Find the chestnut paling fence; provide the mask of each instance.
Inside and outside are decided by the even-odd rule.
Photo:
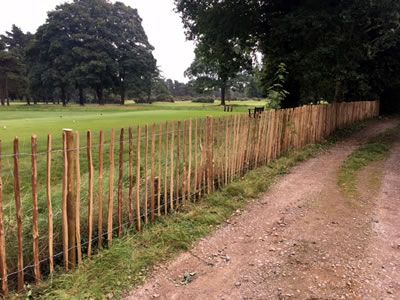
[[[140,231],[145,224],[151,224],[159,217],[184,207],[188,202],[198,201],[202,196],[222,187],[250,170],[266,164],[291,149],[301,148],[308,144],[320,141],[337,129],[379,115],[379,103],[375,101],[306,106],[292,109],[266,111],[254,119],[243,114],[214,119],[210,118],[167,123],[100,133],[95,136],[89,131],[84,136],[76,132],[66,130],[57,138],[50,135],[42,141],[34,135],[29,143],[23,143],[16,137],[12,145],[0,144],[0,271],[2,294],[6,296],[10,289],[23,290],[26,282],[34,282],[38,286],[43,277],[54,272],[56,268],[62,268],[66,271],[75,269],[85,257],[90,258],[97,250],[111,245],[114,238],[123,236],[128,229],[133,227]]]

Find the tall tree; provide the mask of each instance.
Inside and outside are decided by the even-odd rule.
[[[256,0],[176,0],[177,9],[181,14],[190,39],[209,37],[208,45],[220,42],[219,36],[210,34],[204,29],[211,23],[214,32],[223,32],[227,40],[232,40],[241,45],[256,47],[264,56],[263,83],[267,90],[273,83],[275,75],[283,62],[287,67],[288,75],[284,89],[289,91],[283,105],[290,106],[303,102],[316,101],[321,99],[339,101],[350,99],[365,99],[377,97],[395,82],[391,76],[399,77],[399,52],[400,2],[395,0],[370,1],[366,0],[352,1],[314,0],[300,1]],[[218,14],[212,14],[221,7],[229,7]]]
[[[6,99],[9,106],[10,97],[15,98],[19,98],[28,97],[28,83],[26,65],[26,56],[25,54],[26,48],[32,37],[30,33],[24,33],[21,29],[14,25],[13,25],[11,30],[0,36],[0,90],[1,88],[0,96],[2,105],[4,105]]]
[[[226,90],[230,87],[230,81],[238,74],[244,70],[248,70],[252,68],[252,59],[251,54],[253,49],[247,41],[238,38],[241,27],[246,27],[252,21],[248,17],[242,18],[241,13],[237,15],[244,2],[239,0],[227,1],[220,1],[206,0],[198,1],[190,0],[184,1],[176,0],[177,11],[181,14],[184,25],[187,31],[187,38],[196,42],[196,57],[194,62],[188,70],[187,75],[192,78],[197,78],[202,82],[214,85],[219,87],[221,91],[221,104],[225,105]]]
[[[105,104],[104,91],[118,91],[121,96],[121,103],[124,103],[127,89],[135,89],[141,91],[149,88],[152,77],[156,70],[156,62],[152,54],[153,48],[149,43],[141,24],[141,20],[136,10],[118,2],[114,4],[106,0],[75,0],[71,3],[66,3],[57,7],[55,11],[50,12],[46,23],[40,27],[36,35],[35,42],[30,50],[32,65],[32,81],[43,86],[48,86],[49,80],[54,88],[59,89],[64,106],[66,102],[66,89],[77,89],[79,93],[79,102],[84,105],[84,88],[90,88],[94,90],[99,104]]]

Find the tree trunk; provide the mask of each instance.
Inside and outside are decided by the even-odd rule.
[[[27,101],[27,105],[30,106],[31,105],[31,101],[30,96],[27,96],[26,101]]]
[[[103,92],[103,91],[102,87],[97,87],[96,89],[96,93],[99,105],[104,105]]]
[[[85,105],[85,101],[83,93],[83,88],[81,87],[79,87],[79,102],[80,106],[84,106]]]
[[[65,89],[63,86],[61,89],[61,95],[62,105],[65,107],[67,103],[66,102],[66,94]]]
[[[221,86],[221,106],[225,106],[226,104],[226,83],[223,83]]]
[[[125,86],[124,83],[121,83],[120,94],[121,99],[120,104],[123,105],[125,104],[126,92]]]
[[[7,102],[7,106],[10,106],[9,94],[8,89],[8,78],[6,73],[5,80],[5,97]]]
[[[344,100],[344,95],[343,82],[341,80],[337,79],[335,85],[335,89],[334,102],[343,102]]]
[[[5,104],[5,85],[3,80],[0,80],[0,102],[3,107]]]

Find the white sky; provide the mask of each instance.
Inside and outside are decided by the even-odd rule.
[[[157,60],[163,76],[181,81],[188,81],[184,77],[184,72],[190,65],[194,58],[194,48],[193,43],[186,41],[182,24],[179,15],[174,12],[174,0],[119,0],[132,7],[138,9],[139,14],[143,20],[143,25],[151,44],[156,48],[154,54]],[[45,22],[47,15],[47,11],[54,9],[56,5],[66,2],[65,0],[0,0],[0,34],[11,28],[14,23],[24,31],[29,31],[34,33],[39,26]]]

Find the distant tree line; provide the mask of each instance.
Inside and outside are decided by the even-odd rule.
[[[278,96],[282,101],[282,106],[293,106],[303,103],[314,102],[322,100],[338,101],[385,98],[400,99],[400,2],[396,0],[371,1],[367,0],[340,0],[336,1],[328,0],[287,1],[271,0],[175,0],[177,12],[181,14],[188,38],[196,43],[196,59],[187,72],[189,76],[209,86],[217,86],[221,91],[222,98],[227,88],[231,86],[237,76],[254,69],[254,57],[256,53],[262,56],[262,64],[259,69],[264,93]]]
[[[48,13],[47,22],[40,27],[35,34],[23,33],[15,24],[10,31],[0,37],[0,98],[2,104],[10,99],[26,99],[28,104],[40,100],[48,102],[61,101],[64,106],[73,98],[78,99],[79,104],[84,105],[88,98],[94,100],[100,104],[106,104],[106,93],[110,98],[117,99],[118,103],[124,104],[126,97],[133,97],[147,99],[151,97],[152,88],[159,75],[155,59],[152,53],[154,49],[150,44],[142,25],[142,20],[136,10],[120,2],[112,3],[106,0],[75,0],[71,3],[67,3],[57,6],[55,10]]]
[[[82,105],[95,102],[102,105],[108,102],[124,104],[127,98],[143,103],[150,103],[154,101],[172,101],[176,99],[184,99],[204,95],[217,98],[218,92],[215,87],[210,87],[195,80],[187,83],[161,78],[153,52],[154,48],[149,42],[142,25],[142,20],[136,10],[120,2],[112,3],[108,0],[76,0],[58,6],[49,13],[45,24],[39,27],[35,34],[25,33],[14,24],[11,30],[0,36],[0,104],[9,106],[10,100],[25,99],[28,104],[35,104],[39,101],[49,103],[61,103],[65,105],[70,102],[76,102]],[[228,93],[234,97],[260,97],[260,81],[256,81],[253,75],[248,73],[229,87]],[[242,81],[249,80],[249,87]]]

